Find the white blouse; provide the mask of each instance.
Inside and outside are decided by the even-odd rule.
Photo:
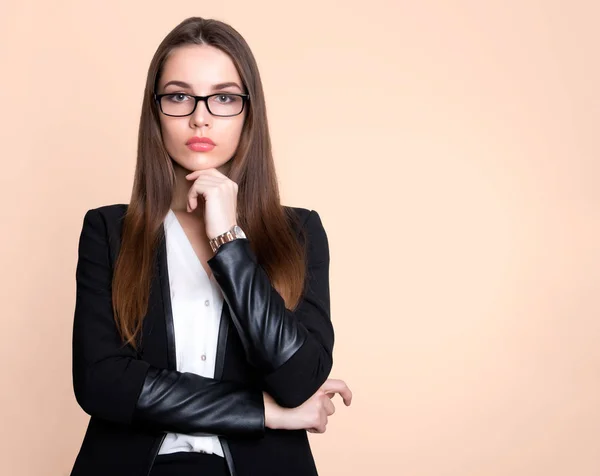
[[[217,342],[223,301],[221,290],[213,275],[209,278],[194,251],[192,246],[174,212],[170,209],[164,221],[169,279],[174,327],[177,371],[189,372],[213,379],[214,374]],[[167,433],[158,454],[164,454],[178,452],[198,452],[213,453],[223,457],[223,449],[217,436],[206,434],[196,435],[173,433]]]

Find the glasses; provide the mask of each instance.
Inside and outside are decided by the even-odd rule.
[[[159,106],[162,113],[168,116],[181,117],[191,115],[195,110],[199,101],[203,101],[211,115],[222,117],[227,117],[239,115],[243,111],[245,104],[249,99],[249,94],[219,93],[206,96],[195,96],[182,93],[169,93],[167,94],[155,94],[154,97]]]

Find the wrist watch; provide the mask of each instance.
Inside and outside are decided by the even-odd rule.
[[[243,230],[237,224],[233,226],[228,230],[224,233],[217,236],[209,240],[211,247],[213,252],[216,252],[221,245],[239,238],[247,238]]]

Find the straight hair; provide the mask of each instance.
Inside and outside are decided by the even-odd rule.
[[[137,350],[141,342],[141,330],[144,317],[147,313],[150,290],[158,247],[164,239],[163,224],[172,202],[175,180],[175,174],[172,161],[164,145],[161,132],[158,109],[154,96],[166,60],[176,48],[189,45],[209,45],[221,50],[231,58],[242,80],[244,92],[249,94],[248,108],[239,143],[228,170],[228,177],[238,184],[238,223],[244,230],[260,265],[269,277],[273,286],[285,301],[286,308],[292,310],[298,305],[303,289],[306,273],[306,239],[295,214],[281,205],[268,126],[264,93],[256,61],[247,43],[237,31],[227,24],[218,20],[190,17],[181,22],[161,42],[150,63],[142,104],[138,136],[137,156],[132,193],[123,221],[121,244],[112,279],[112,302],[115,321],[124,345],[130,344]],[[294,227],[300,230],[302,240],[298,240]]]

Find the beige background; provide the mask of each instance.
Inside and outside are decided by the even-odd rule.
[[[321,476],[379,474],[415,476],[595,476],[600,474],[600,291],[598,126],[600,122],[598,2],[522,0],[504,1],[307,1],[293,4],[279,1],[177,2],[2,1],[0,9],[0,105],[2,221],[2,342],[0,474],[67,476],[79,447],[88,419],[74,399],[71,383],[71,341],[77,248],[84,212],[93,207],[128,201],[132,182],[141,97],[150,58],[166,33],[187,16],[215,17],[231,24],[247,39],[257,58],[263,79],[284,203],[318,210],[330,238],[332,314],[336,329],[334,377],[346,379],[355,394],[350,409],[340,401],[324,435],[310,435]]]

